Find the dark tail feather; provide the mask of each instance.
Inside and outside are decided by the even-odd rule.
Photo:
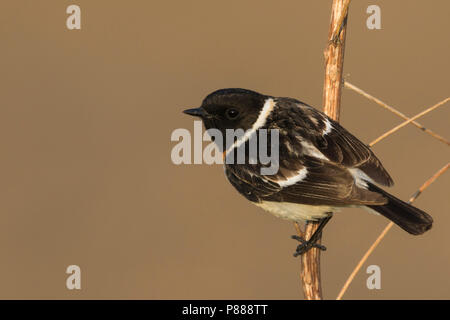
[[[433,220],[431,216],[419,209],[403,201],[398,199],[375,185],[368,183],[369,190],[381,194],[388,199],[388,204],[377,206],[368,205],[368,207],[376,211],[396,224],[409,233],[415,235],[421,235],[432,227]]]

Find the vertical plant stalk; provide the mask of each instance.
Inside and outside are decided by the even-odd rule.
[[[339,121],[341,91],[343,86],[342,76],[346,29],[347,16],[350,0],[333,0],[332,5],[330,26],[329,30],[327,47],[324,52],[325,60],[325,75],[323,97],[324,112],[335,121]],[[301,272],[300,276],[305,300],[318,300],[322,299],[321,277],[320,270],[320,250],[316,248],[312,248],[301,256]],[[303,233],[296,223],[295,226],[299,235],[305,239],[309,239],[317,229],[319,224],[318,222],[307,222]],[[320,243],[320,236],[318,242]]]

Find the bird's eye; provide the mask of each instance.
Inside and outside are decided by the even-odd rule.
[[[239,111],[235,109],[232,108],[227,110],[226,114],[228,118],[228,119],[232,120],[237,118],[239,114]]]

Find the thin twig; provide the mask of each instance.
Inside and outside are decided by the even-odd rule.
[[[325,60],[325,74],[323,96],[324,112],[330,117],[338,122],[340,110],[340,101],[343,83],[342,82],[342,75],[346,30],[348,7],[350,0],[333,0],[331,14],[331,19],[328,36],[328,45],[324,52]],[[321,279],[320,270],[320,250],[317,248],[312,248],[301,256],[301,271],[300,276],[305,299],[310,300],[317,300],[322,299]],[[317,229],[319,224],[315,222],[307,222],[303,233],[297,224],[295,224],[298,234],[305,239],[310,239]],[[316,243],[320,243],[320,235]]]
[[[361,259],[348,278],[345,283],[338,295],[336,300],[341,300],[346,291],[358,272],[369,257],[394,224],[393,222],[390,222],[381,233],[375,241]],[[411,203],[416,200],[419,195],[426,189],[439,177],[450,167],[450,163],[447,163],[444,167],[439,170],[418,189],[409,200],[408,203]]]
[[[354,91],[374,102],[393,113],[401,118],[405,120],[411,119],[393,107],[388,105],[382,101],[364,91],[356,86],[352,84],[347,81],[344,82],[345,87]],[[444,143],[450,146],[450,142],[441,136],[437,134],[431,130],[426,128],[416,121],[412,121],[411,123],[424,132],[430,135]]]
[[[397,131],[401,128],[430,112],[443,105],[447,102],[450,101],[450,97],[449,97],[434,105],[421,112],[413,117],[408,119],[392,129],[388,131],[370,143],[369,146],[373,146],[374,144],[379,142],[390,135]]]
[[[427,188],[440,176],[447,170],[449,169],[450,165],[450,163],[447,163],[446,165],[437,172],[420,187],[412,196],[408,201],[408,203],[411,203],[416,200],[423,191]]]

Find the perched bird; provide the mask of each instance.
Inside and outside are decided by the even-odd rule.
[[[250,164],[248,151],[245,153],[246,163],[224,163],[226,176],[239,193],[258,206],[278,217],[295,221],[320,221],[319,230],[308,240],[293,236],[302,243],[298,245],[295,256],[299,255],[314,247],[325,249],[322,245],[315,243],[324,226],[331,217],[332,213],[343,207],[363,207],[384,216],[411,234],[420,235],[431,228],[433,220],[431,216],[419,209],[393,196],[376,185],[393,186],[393,180],[369,147],[355,137],[335,121],[316,109],[298,100],[285,97],[275,97],[244,89],[233,88],[218,90],[208,95],[199,108],[185,110],[184,113],[201,118],[206,129],[218,129],[225,138],[227,129],[242,129],[247,133],[230,144],[221,143],[220,147],[226,156],[232,149],[249,144],[250,137],[263,129],[270,130],[278,129],[278,171],[271,175],[262,175],[260,169],[267,165],[260,162]]]

